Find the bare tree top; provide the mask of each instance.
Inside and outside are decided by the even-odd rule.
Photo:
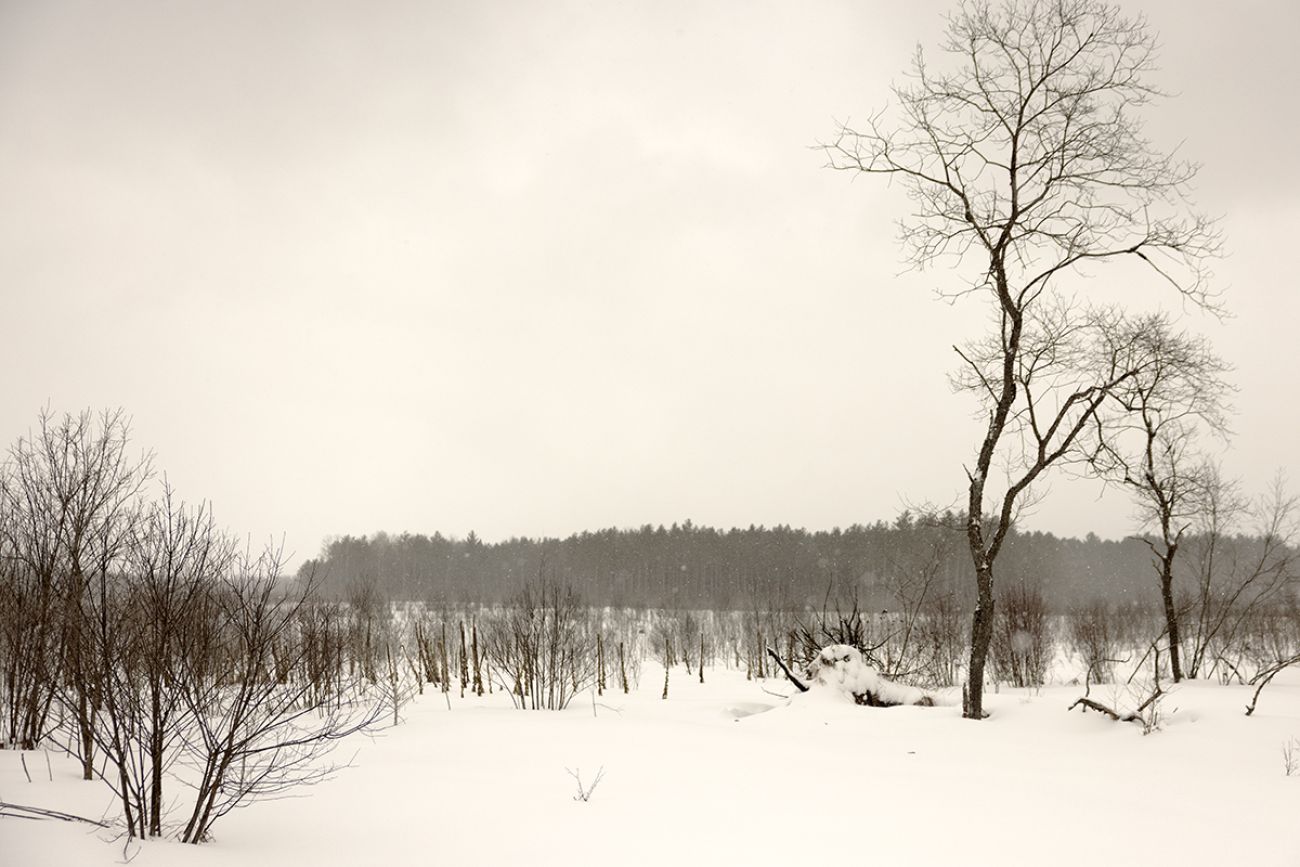
[[[1219,237],[1213,222],[1191,209],[1185,197],[1198,166],[1157,149],[1144,136],[1139,110],[1162,93],[1147,80],[1156,59],[1157,39],[1142,17],[1129,17],[1099,0],[1010,0],[997,4],[970,0],[949,16],[943,64],[933,67],[918,46],[909,76],[893,87],[896,109],[875,114],[861,128],[845,123],[824,147],[832,168],[898,176],[905,184],[914,209],[900,227],[910,263],[919,269],[944,256],[961,257],[975,249],[994,262],[988,272],[952,294],[998,288],[996,268],[1004,267],[1011,295],[1004,301],[1022,309],[1038,297],[1056,274],[1089,262],[1131,256],[1142,260],[1199,307],[1219,310],[1206,262],[1219,252]]]

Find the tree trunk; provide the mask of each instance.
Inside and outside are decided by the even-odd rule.
[[[1161,563],[1161,592],[1164,609],[1169,645],[1169,650],[1172,680],[1177,683],[1183,679],[1180,660],[1180,637],[1177,614],[1173,596],[1172,585],[1173,580],[1172,565],[1174,551],[1171,549]]]
[[[164,723],[162,707],[161,683],[156,679],[151,688],[151,727],[149,749],[150,771],[150,795],[148,825],[148,835],[154,837],[162,836],[161,817],[161,805],[163,797],[163,772],[165,761],[164,738]]]
[[[971,646],[969,664],[968,687],[964,698],[963,717],[979,720],[985,717],[982,705],[985,666],[993,635],[995,602],[993,594],[993,570],[987,566],[977,571],[978,598],[972,621]]]
[[[77,720],[80,737],[83,780],[89,781],[94,779],[94,733],[90,705],[86,692],[82,685],[78,683]]]

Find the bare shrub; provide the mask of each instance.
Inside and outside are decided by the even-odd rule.
[[[98,711],[93,733],[97,745],[115,772],[102,775],[119,799],[130,836],[159,836],[163,834],[164,781],[182,752],[181,746],[196,722],[186,698],[186,677],[194,673],[209,674],[221,663],[209,653],[215,646],[214,633],[219,627],[211,593],[231,565],[233,553],[230,541],[217,528],[206,506],[190,507],[174,499],[171,489],[165,486],[161,500],[148,509],[135,527],[121,573],[102,579],[89,595],[84,613],[97,661],[91,686]],[[60,695],[65,705],[73,706],[78,697],[75,691]]]
[[[682,635],[678,618],[671,612],[661,611],[655,613],[648,636],[650,654],[668,669],[676,665],[683,646]]]
[[[795,662],[802,667],[807,667],[816,659],[822,648],[832,645],[842,645],[854,648],[862,655],[864,663],[876,669],[884,669],[884,664],[876,655],[886,643],[882,640],[873,640],[870,621],[861,609],[858,598],[855,594],[848,602],[838,602],[832,610],[825,600],[821,609],[798,621],[794,628],[796,655]]]
[[[385,642],[382,655],[382,667],[378,681],[373,686],[380,703],[391,711],[391,724],[396,727],[401,721],[400,710],[413,699],[417,691],[422,692],[422,684],[418,676],[412,677],[414,670],[403,663],[405,653],[398,636],[390,633]]]
[[[423,608],[412,616],[410,625],[415,660],[423,681],[428,684],[443,685],[443,675],[441,661],[441,645],[445,641],[447,612],[436,612]]]
[[[301,670],[298,674],[313,688],[312,703],[325,704],[333,698],[341,700],[348,654],[349,616],[338,602],[320,600],[301,605],[298,615],[297,634],[302,643]]]
[[[952,687],[958,683],[964,660],[968,652],[967,618],[958,604],[954,592],[933,594],[921,607],[921,614],[915,626],[917,651],[919,658],[913,670],[913,681],[929,687]]]
[[[895,526],[907,532],[906,540],[897,553],[889,558],[886,582],[893,600],[892,610],[881,625],[881,645],[882,673],[889,679],[923,680],[933,685],[953,685],[960,662],[952,658],[952,651],[964,652],[963,628],[948,619],[956,610],[953,576],[947,567],[962,544],[965,522],[961,516],[927,506],[914,517],[910,511],[900,516]]]
[[[775,596],[759,599],[753,607],[740,613],[739,633],[735,637],[735,650],[746,670],[748,677],[764,678],[774,674],[767,658],[767,650],[771,648],[786,655],[788,660],[799,653],[797,637],[802,608]]]
[[[500,614],[483,622],[487,635],[487,653],[497,674],[518,708],[560,710],[565,708],[576,694],[596,681],[595,643],[590,610],[582,604],[576,592],[569,586],[542,580],[525,586],[504,608]]]
[[[278,551],[235,562],[227,536],[216,530],[207,506],[186,507],[164,482],[161,499],[148,503],[144,489],[152,474],[150,457],[128,457],[129,428],[122,412],[57,417],[41,414],[39,432],[17,441],[0,476],[0,715],[4,739],[33,747],[48,737],[81,760],[84,777],[99,776],[116,795],[128,837],[161,836],[169,805],[165,788],[179,779],[196,790],[183,841],[207,840],[213,823],[232,809],[322,779],[335,769],[324,758],[337,739],[373,724],[377,713],[363,706],[364,693],[340,677],[344,651],[335,610],[315,606],[310,578],[295,590],[285,585]]]
[[[336,743],[348,735],[373,727],[385,713],[383,705],[365,703],[360,683],[347,684],[341,693],[358,698],[321,704],[312,702],[314,687],[308,681],[276,677],[275,647],[287,648],[292,657],[284,662],[287,671],[301,670],[308,648],[294,637],[303,608],[312,603],[316,587],[310,579],[291,589],[281,582],[281,552],[269,550],[256,558],[245,558],[212,590],[211,603],[218,627],[207,634],[210,647],[198,660],[215,660],[214,665],[188,667],[182,679],[184,704],[193,722],[185,736],[185,759],[194,774],[195,797],[180,839],[194,844],[209,839],[213,823],[235,808],[328,779],[341,767],[326,760]]]
[[[1219,675],[1223,681],[1233,676],[1244,679],[1239,669],[1255,649],[1251,644],[1253,618],[1273,607],[1283,607],[1293,598],[1300,572],[1295,545],[1300,519],[1300,503],[1287,492],[1283,479],[1277,478],[1268,494],[1251,503],[1240,496],[1234,484],[1214,476],[1207,490],[1205,510],[1197,533],[1189,540],[1194,568],[1193,585],[1184,600],[1187,644],[1187,675],[1191,677]],[[1252,532],[1247,537],[1237,533],[1243,521]]]
[[[1052,648],[1048,627],[1046,606],[1039,589],[1020,584],[1011,586],[1003,591],[997,604],[992,649],[995,677],[1016,687],[1034,687],[1043,685]]]
[[[1099,598],[1089,602],[1072,606],[1065,615],[1065,635],[1069,648],[1084,664],[1087,683],[1103,683],[1112,679],[1118,651],[1118,637],[1115,630],[1113,607]]]
[[[354,580],[348,587],[346,599],[349,615],[349,649],[348,658],[351,671],[360,673],[369,684],[376,684],[380,671],[386,664],[384,657],[388,643],[388,634],[392,619],[392,606],[379,590],[375,581],[370,578]]]
[[[626,694],[638,686],[642,659],[640,649],[644,626],[644,611],[614,608],[605,610],[599,627],[605,634],[604,648],[607,686],[611,690],[617,688]]]
[[[1158,631],[1161,616],[1153,606],[1144,602],[1132,601],[1128,602],[1111,603],[1111,631],[1117,645],[1124,653],[1137,649],[1145,650],[1150,643],[1153,630]]]

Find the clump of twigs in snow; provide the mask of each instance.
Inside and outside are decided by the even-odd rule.
[[[576,780],[577,791],[573,798],[574,801],[588,802],[602,778],[603,778],[603,765],[598,771],[596,776],[589,786],[584,786],[581,777],[581,769],[576,771],[566,768],[566,772]]]

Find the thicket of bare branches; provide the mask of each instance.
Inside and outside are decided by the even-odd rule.
[[[166,485],[160,500],[142,509],[121,564],[84,599],[97,664],[92,671],[92,684],[98,707],[95,744],[116,771],[104,777],[119,798],[129,834],[140,837],[162,835],[165,810],[164,791],[167,778],[184,752],[183,736],[197,721],[186,697],[191,672],[206,670],[220,663],[212,650],[210,633],[215,624],[211,591],[231,567],[233,546],[217,529],[207,507],[186,507]]]
[[[1198,515],[1197,533],[1189,540],[1191,570],[1180,604],[1180,617],[1187,622],[1185,642],[1186,674],[1190,677],[1219,675],[1244,680],[1241,668],[1266,666],[1286,655],[1278,646],[1278,619],[1294,608],[1300,583],[1300,561],[1295,548],[1300,518],[1297,500],[1287,492],[1283,478],[1277,479],[1268,493],[1252,501],[1241,496],[1236,485],[1221,478],[1216,470],[1209,473],[1202,514]]]
[[[501,687],[509,692],[519,708],[558,710],[565,708],[576,694],[596,682],[595,631],[591,622],[591,613],[572,588],[543,580],[526,586],[505,606],[498,616],[486,621],[487,652]]]
[[[150,455],[129,456],[129,422],[121,411],[58,417],[43,411],[36,430],[11,446],[0,485],[0,552],[3,556],[4,579],[7,740],[29,749],[49,732],[49,714],[59,688],[71,697],[65,704],[74,718],[85,779],[93,778],[97,695],[93,687],[97,662],[92,619],[86,605],[92,591],[108,581],[125,552],[139,514],[138,501],[152,472]]]
[[[187,843],[208,839],[213,823],[234,807],[320,780],[333,769],[324,757],[340,737],[373,724],[377,712],[365,689],[345,681],[334,642],[315,629],[314,587],[282,576],[278,554],[236,557],[230,539],[217,528],[207,506],[186,506],[164,482],[158,498],[150,499],[151,457],[129,455],[129,424],[122,412],[40,415],[38,430],[14,444],[0,476],[0,718],[6,745],[32,750],[43,742],[60,744],[80,760],[86,780],[99,776],[117,796],[126,833],[135,838],[167,834],[168,807],[182,801],[178,790],[193,792],[188,822],[177,833]]]
[[[945,576],[943,568],[951,553],[961,546],[965,526],[960,516],[927,508],[919,512],[913,523],[917,543],[893,558],[888,583],[893,599],[889,627],[880,650],[884,674],[888,679],[921,684],[928,687],[947,687],[956,684],[966,646],[961,625],[959,591],[951,576]]]
[[[269,550],[252,559],[246,555],[223,579],[210,598],[219,626],[206,637],[211,642],[184,673],[182,697],[194,723],[182,731],[186,749],[183,756],[193,773],[195,798],[180,839],[193,844],[208,839],[213,824],[232,809],[255,800],[281,795],[295,788],[319,782],[337,772],[338,766],[325,760],[339,739],[375,726],[384,710],[352,684],[334,702],[313,702],[314,689],[309,680],[297,676],[305,667],[309,649],[295,632],[302,610],[311,603],[315,589],[310,585],[284,586],[279,551]]]
[[[1089,684],[1107,682],[1112,678],[1122,642],[1120,638],[1115,607],[1102,600],[1093,601],[1073,606],[1065,616],[1065,632],[1064,639],[1068,648],[1083,663],[1085,682]]]
[[[994,674],[997,679],[1016,687],[1036,687],[1044,685],[1054,643],[1045,602],[1038,589],[1021,584],[1005,588],[999,596],[992,649]]]

